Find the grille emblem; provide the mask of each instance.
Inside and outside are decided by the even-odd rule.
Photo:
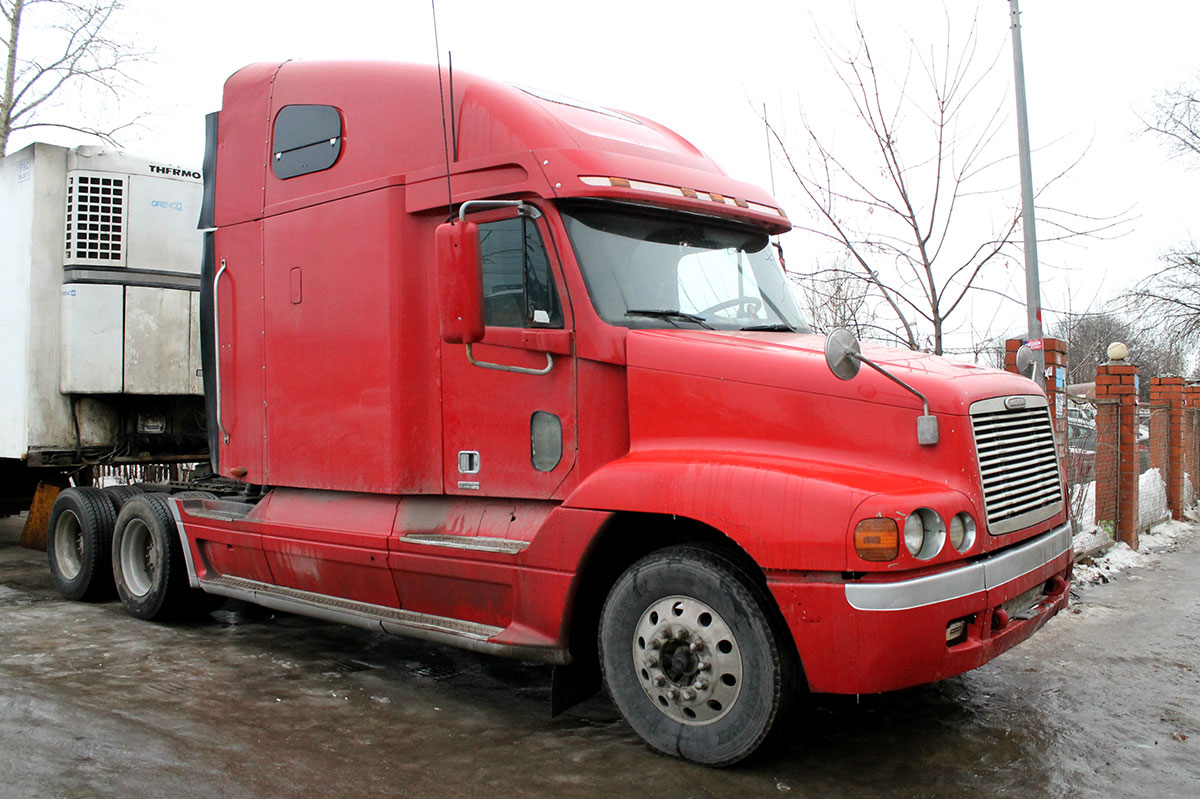
[[[1011,410],[1020,409],[1026,407],[1026,398],[1022,396],[1013,396],[1007,398],[1004,402],[1005,407]]]

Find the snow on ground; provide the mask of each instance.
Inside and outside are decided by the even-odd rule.
[[[1081,587],[1107,581],[1114,575],[1133,567],[1145,566],[1157,560],[1162,554],[1176,549],[1181,541],[1194,535],[1200,530],[1200,507],[1194,506],[1185,513],[1186,521],[1169,520],[1165,483],[1157,469],[1151,469],[1141,475],[1139,482],[1139,528],[1155,525],[1139,536],[1139,548],[1135,551],[1123,542],[1113,543],[1111,531],[1087,522],[1074,538],[1073,549],[1079,561],[1074,567],[1074,582]],[[1094,495],[1095,483],[1075,488],[1080,493],[1072,503],[1077,509],[1077,518],[1091,520],[1094,516]],[[1185,486],[1185,497],[1195,496],[1189,479]]]

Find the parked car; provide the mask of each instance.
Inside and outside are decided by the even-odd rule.
[[[1094,422],[1068,416],[1067,452],[1064,460],[1067,473],[1067,480],[1069,485],[1085,484],[1095,479],[1095,460],[1097,441],[1097,430]]]

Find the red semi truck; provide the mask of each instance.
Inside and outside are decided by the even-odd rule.
[[[1028,379],[912,352],[860,346],[843,331],[827,338],[810,333],[768,238],[790,227],[772,196],[729,177],[686,140],[650,120],[459,73],[445,90],[436,68],[392,63],[288,63],[249,65],[227,80],[222,109],[207,120],[201,320],[213,491],[107,496],[93,489],[64,492],[51,523],[49,553],[55,579],[69,596],[90,594],[111,571],[126,608],[150,620],[202,605],[213,595],[555,666],[553,696],[558,709],[605,684],[626,720],[655,749],[708,764],[730,764],[750,755],[789,718],[800,690],[852,694],[895,690],[972,670],[1027,638],[1067,603],[1072,558],[1061,476],[1045,395]]]

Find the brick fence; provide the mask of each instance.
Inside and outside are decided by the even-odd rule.
[[[1141,452],[1138,438],[1141,377],[1139,367],[1121,360],[1112,360],[1097,367],[1095,386],[1096,438],[1093,473],[1095,480],[1095,518],[1077,520],[1110,529],[1116,539],[1136,549],[1141,531],[1138,512]],[[1158,469],[1166,487],[1168,509],[1173,519],[1181,519],[1186,505],[1194,500],[1196,468],[1200,461],[1200,386],[1178,376],[1149,377],[1149,468]],[[1061,378],[1066,362],[1066,344],[1058,339],[1044,339],[1047,370],[1047,393],[1058,443],[1061,463],[1078,456],[1068,451],[1064,382]],[[1005,369],[1015,371],[1016,351],[1023,342],[1016,339],[1007,341]]]

